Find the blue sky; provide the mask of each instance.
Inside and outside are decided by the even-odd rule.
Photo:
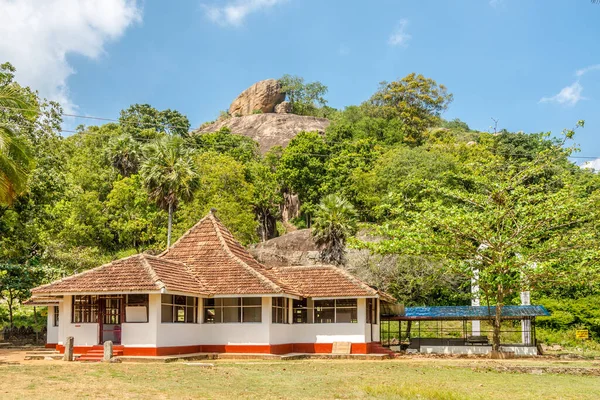
[[[87,0],[46,0],[43,4],[52,6],[52,12],[30,9],[27,1],[0,0],[0,9],[9,10],[0,20],[0,36],[16,39],[0,42],[0,61],[12,61],[18,69],[18,78],[47,96],[59,99],[68,109],[79,114],[116,118],[120,110],[134,103],[148,103],[159,109],[174,108],[186,114],[194,127],[217,116],[241,91],[258,80],[279,77],[286,73],[300,75],[309,81],[318,80],[329,87],[329,105],[339,108],[366,100],[377,88],[379,81],[398,79],[411,72],[419,72],[447,86],[455,98],[444,118],[459,118],[478,130],[488,130],[494,117],[500,128],[524,132],[561,131],[584,118],[587,126],[575,137],[583,149],[579,156],[600,157],[600,5],[588,0],[460,0],[443,2],[438,0],[343,0],[212,0],[162,1],[104,0],[100,8]],[[34,24],[37,28],[22,40],[18,34]]]

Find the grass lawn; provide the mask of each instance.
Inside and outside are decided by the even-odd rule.
[[[474,367],[488,364],[491,360],[474,362],[459,360],[422,360],[401,359],[388,361],[322,360],[280,361],[216,361],[214,368],[204,368],[177,363],[165,364],[109,364],[67,363],[59,361],[42,361],[17,365],[0,365],[0,399],[24,398],[31,399],[110,398],[149,398],[272,399],[292,398],[305,399],[346,399],[369,398],[392,399],[591,399],[600,398],[600,378],[591,376],[559,375],[547,374],[541,375],[476,371]]]

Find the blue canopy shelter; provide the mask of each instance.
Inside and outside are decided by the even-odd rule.
[[[482,331],[480,335],[474,336],[469,334],[468,321],[492,321],[496,316],[496,306],[445,306],[423,307],[409,307],[405,308],[397,305],[387,305],[382,304],[381,315],[382,324],[380,325],[382,342],[384,346],[398,345],[402,346],[403,339],[409,341],[404,345],[410,348],[413,343],[415,348],[420,346],[424,343],[447,346],[488,345],[493,331]],[[510,345],[536,346],[535,329],[535,318],[551,315],[546,308],[540,305],[510,305],[502,307],[501,316],[502,321],[515,321],[530,320],[530,332],[523,334],[521,326],[517,331],[512,322],[508,328],[500,331],[509,337],[518,331],[525,340],[521,343]],[[444,330],[445,321],[462,321],[462,334],[459,324],[447,324]],[[398,333],[397,344],[394,336]],[[402,322],[406,322],[404,329]],[[429,321],[434,321],[429,323],[421,324]]]

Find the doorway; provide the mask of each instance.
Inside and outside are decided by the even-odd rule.
[[[123,311],[123,296],[101,296],[98,300],[99,304],[99,343],[102,344],[106,341],[111,341],[117,345],[121,344],[121,327]]]

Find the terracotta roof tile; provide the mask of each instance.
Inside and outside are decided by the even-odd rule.
[[[143,254],[139,254],[115,261],[87,271],[32,289],[32,295],[52,293],[121,292],[159,291],[163,288],[168,291],[182,291],[200,294],[205,293],[201,284],[193,279],[192,275],[183,263],[160,259],[160,258]]]
[[[274,273],[283,281],[293,285],[303,297],[335,297],[358,296],[377,296],[378,292],[342,269],[334,266],[324,265],[316,266],[299,266],[278,268],[274,269]]]
[[[231,233],[219,220],[214,214],[210,213],[189,230],[172,246],[160,255],[166,259],[182,261],[189,267],[194,276],[215,294],[282,294],[287,293],[297,295],[296,291],[290,286],[279,282],[269,269],[257,262],[241,244],[237,242]]]

